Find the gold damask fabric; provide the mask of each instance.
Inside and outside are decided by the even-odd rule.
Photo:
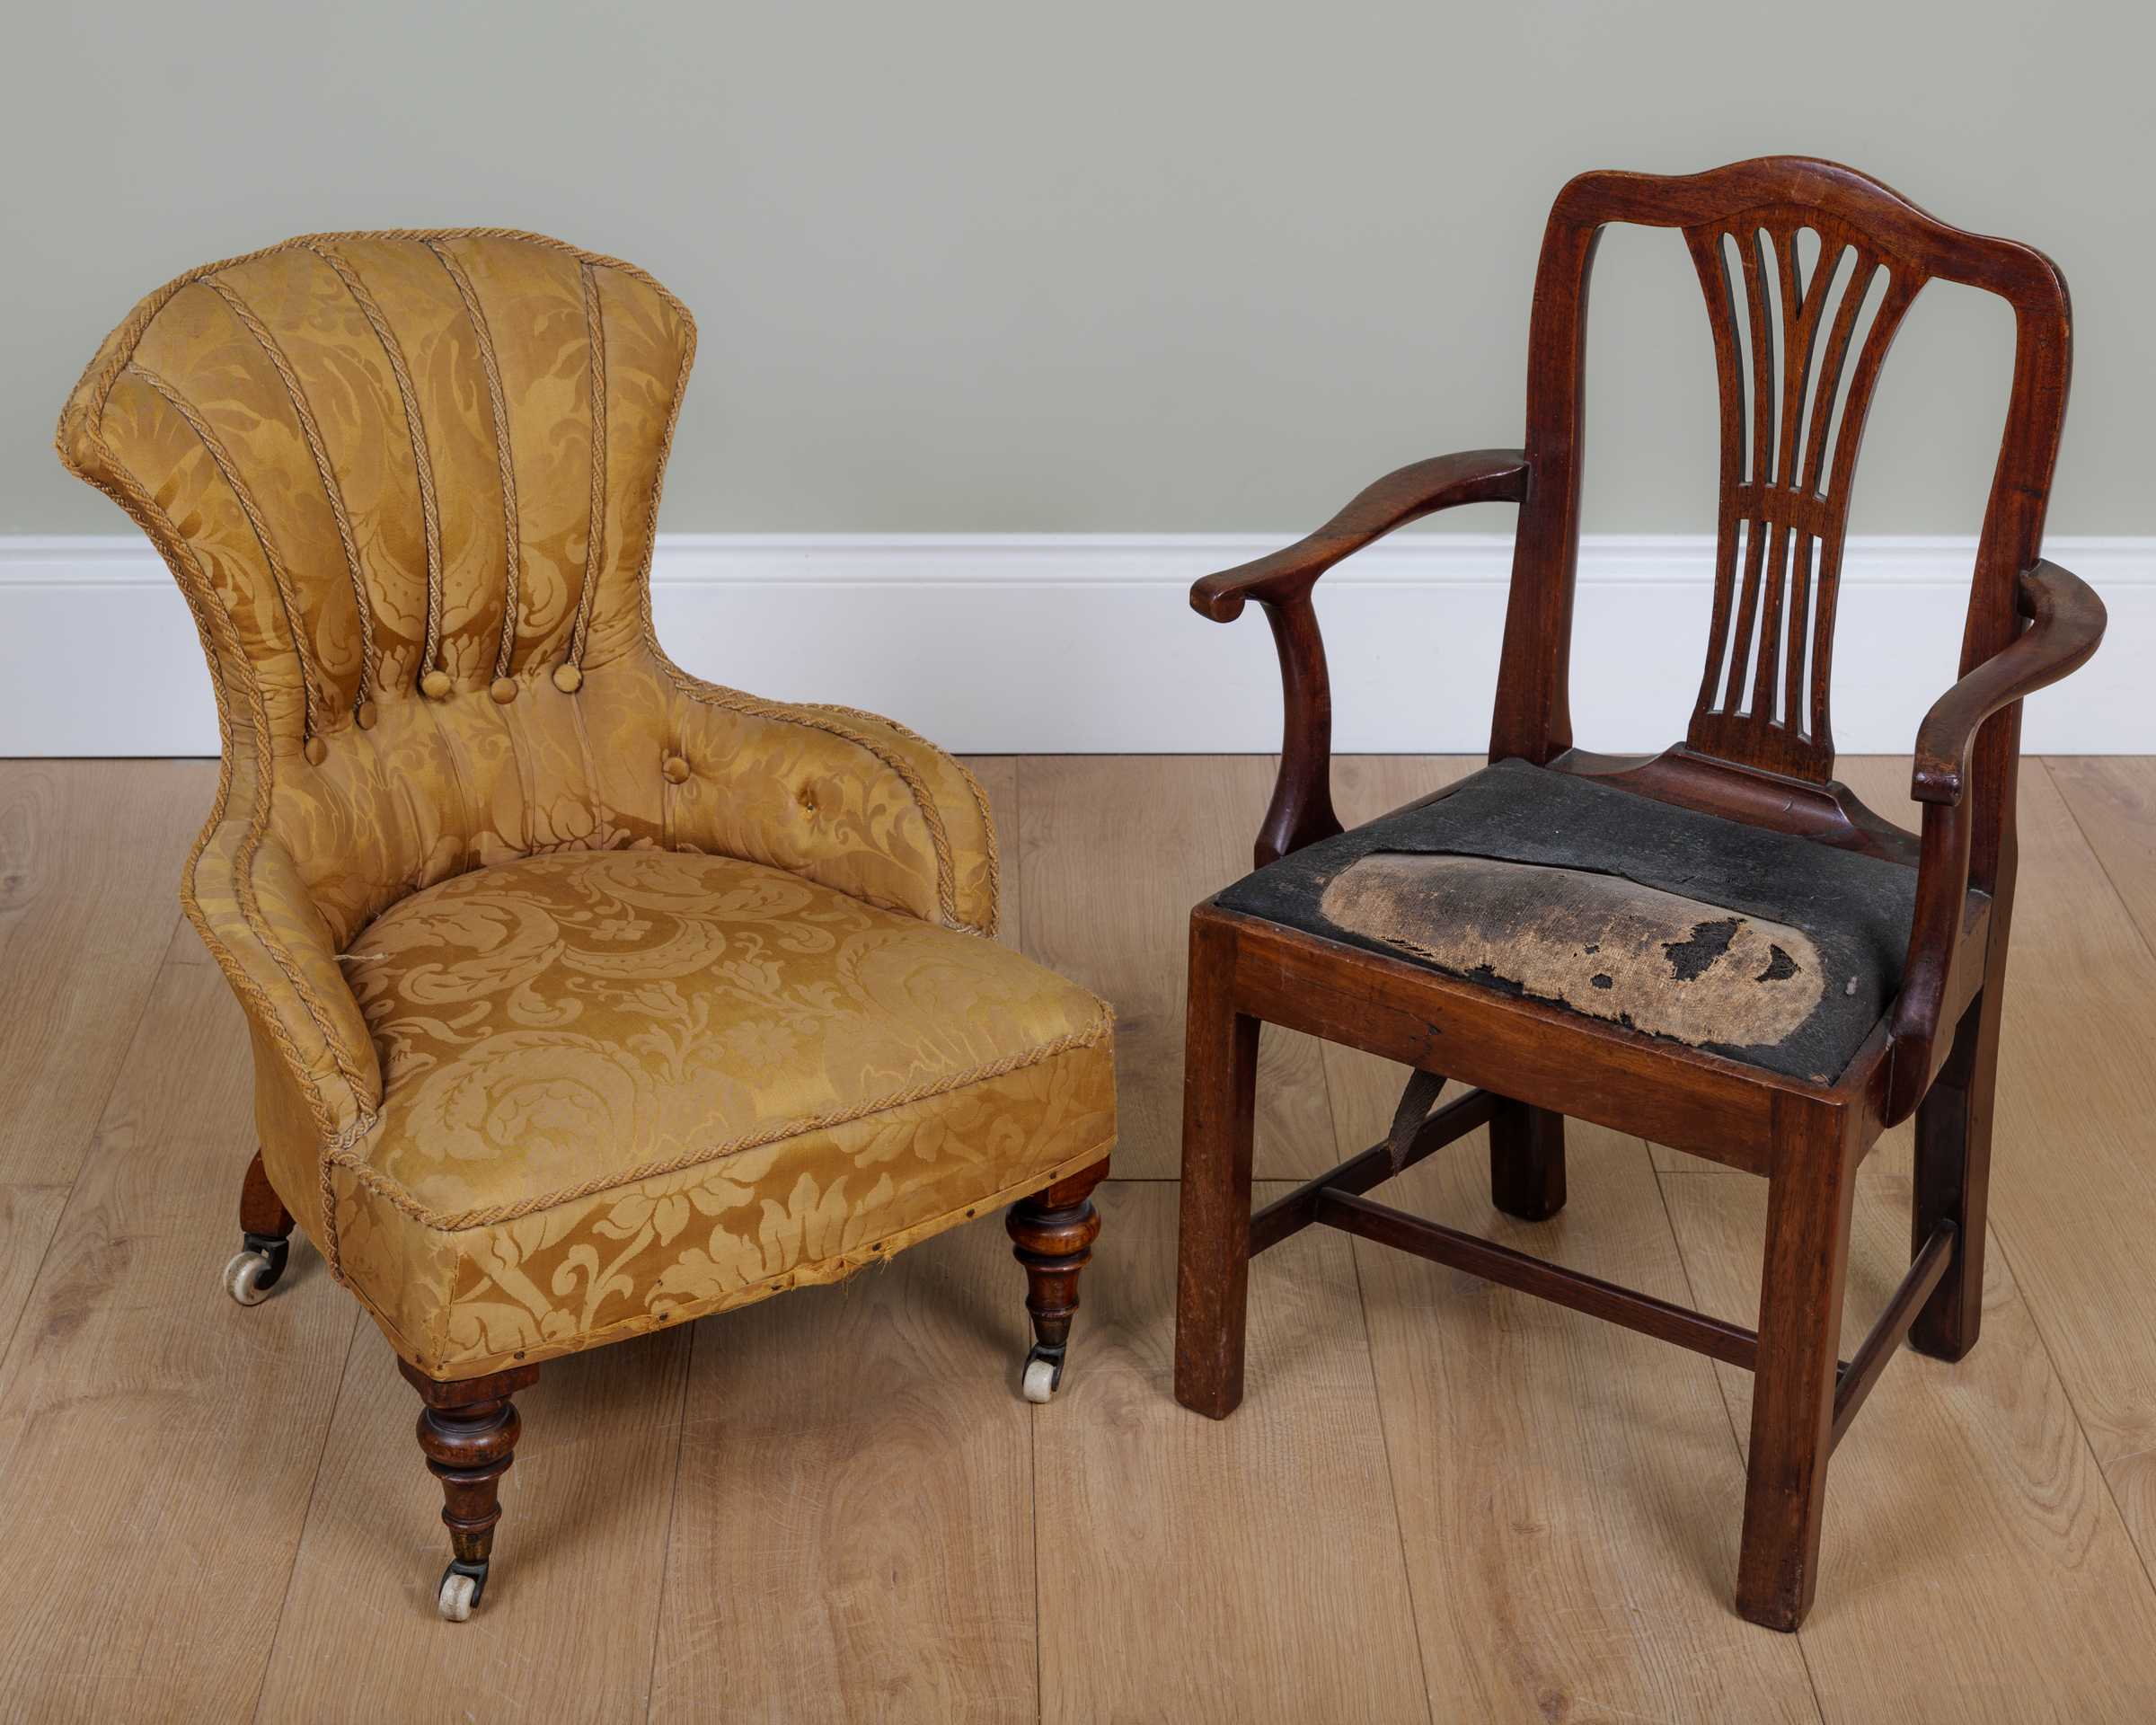
[[[877,908],[784,871],[732,859],[642,850],[541,855],[456,877],[402,900],[362,933],[344,959],[384,1073],[384,1102],[374,1130],[333,1157],[335,1245],[347,1275],[426,1369],[553,1352],[838,1272],[1108,1154],[1114,1132],[1109,1013],[1089,994],[998,944]]]
[[[689,677],[663,654],[650,627],[649,571],[664,464],[695,342],[687,309],[641,270],[533,234],[459,231],[319,234],[188,273],[143,301],[93,358],[62,413],[57,441],[64,463],[119,501],[160,548],[192,608],[218,699],[225,765],[216,802],[182,881],[182,900],[248,1014],[257,1052],[257,1118],[271,1182],[313,1238],[333,1238],[334,1167],[381,1126],[388,1084],[340,954],[376,919],[425,889],[528,857],[632,851],[702,854],[754,862],[947,932],[994,933],[998,866],[985,800],[962,766],[898,724],[847,709],[772,703]]]

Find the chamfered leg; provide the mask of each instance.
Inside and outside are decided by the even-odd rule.
[[[1183,1405],[1217,1420],[1237,1407],[1242,1396],[1256,1070],[1260,1022],[1233,1011],[1235,933],[1201,913],[1193,916],[1189,955],[1177,1305],[1176,1399]]]
[[[1794,1632],[1808,1610],[1815,1592],[1827,1467],[1832,1449],[1841,1318],[1859,1150],[1855,1133],[1842,1107],[1783,1092],[1773,1101],[1773,1154],[1737,1597],[1739,1615],[1770,1628]]]
[[[454,1556],[441,1579],[437,1603],[443,1617],[464,1622],[479,1604],[488,1579],[494,1527],[499,1520],[499,1482],[512,1464],[521,1421],[509,1397],[536,1383],[540,1369],[535,1365],[463,1381],[437,1383],[400,1358],[400,1370],[426,1402],[418,1420],[418,1438],[429,1468],[442,1482],[445,1502],[441,1518],[450,1530]]]
[[[1566,1200],[1564,1116],[1509,1099],[1499,1104],[1488,1127],[1493,1204],[1500,1212],[1525,1220],[1542,1221],[1560,1212]]]
[[[295,1221],[269,1181],[261,1154],[258,1148],[243,1178],[239,1210],[243,1241],[242,1251],[227,1263],[224,1275],[225,1288],[237,1302],[250,1306],[266,1299],[287,1269]]]
[[[1950,1361],[1960,1360],[1977,1341],[1981,1329],[1988,1185],[2002,975],[1988,975],[1983,990],[1963,1013],[1948,1057],[1915,1113],[1912,1255],[1922,1250],[1940,1220],[1956,1224],[1954,1255],[1948,1268],[1911,1326],[1907,1338],[1916,1351]],[[2003,956],[2003,939],[1993,949]]]
[[[1078,1281],[1100,1228],[1100,1219],[1090,1196],[1109,1172],[1109,1162],[1105,1159],[1010,1206],[1004,1225],[1014,1243],[1013,1255],[1028,1272],[1027,1305],[1036,1337],[1024,1367],[1023,1393],[1029,1402],[1047,1402],[1059,1384],[1064,1368],[1072,1319],[1079,1305]]]

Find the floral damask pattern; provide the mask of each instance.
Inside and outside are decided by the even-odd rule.
[[[854,1264],[857,1234],[883,1250],[1052,1176],[1074,1145],[1097,1161],[1114,1136],[1105,1008],[973,934],[995,928],[997,859],[985,799],[961,765],[898,724],[850,710],[771,703],[696,681],[666,659],[650,629],[649,578],[660,480],[695,341],[687,309],[635,268],[531,234],[450,232],[315,235],[189,273],[146,298],[93,358],[61,415],[62,460],[125,508],[163,552],[194,613],[219,701],[226,772],[181,897],[248,1015],[257,1057],[257,1123],[271,1184],[405,1351],[446,1376],[469,1376],[501,1337],[554,1351]],[[727,1181],[747,1178],[759,1220],[749,1226]],[[522,1207],[514,1217],[445,1229],[444,1219]]]

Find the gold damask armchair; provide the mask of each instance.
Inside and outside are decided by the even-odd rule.
[[[1035,1402],[1055,1390],[1114,1135],[1111,1012],[1086,992],[996,943],[997,857],[986,801],[964,767],[900,725],[849,709],[768,703],[688,677],[653,637],[648,579],[662,473],[695,341],[687,309],[640,270],[531,234],[473,230],[317,235],[187,274],[146,299],[92,361],[59,422],[62,460],[125,508],[159,547],[190,602],[216,686],[225,747],[218,798],[182,880],[182,903],[240,998],[253,1038],[260,1152],[246,1174],[230,1291],[252,1305],[282,1276],[296,1224],[377,1322],[425,1402],[419,1431],[455,1549],[438,1597],[453,1620],[479,1604],[519,1421],[509,1399],[551,1358],[844,1275],[1004,1204],[1037,1336],[1022,1382]]]

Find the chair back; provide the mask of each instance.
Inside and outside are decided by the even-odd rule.
[[[397,897],[450,874],[530,852],[655,836],[661,707],[648,621],[649,563],[663,467],[695,340],[690,314],[643,271],[536,235],[491,230],[317,234],[188,273],[145,299],[93,359],[62,414],[61,457],[126,508],[158,546],[190,601],[216,683],[231,797],[257,800],[263,827],[284,839],[340,942]]]
[[[1719,376],[1721,466],[1714,598],[1704,672],[1685,744],[1693,754],[1825,785],[1834,760],[1829,704],[1833,640],[1848,508],[1866,418],[1888,349],[1918,291],[1934,277],[1996,292],[2016,309],[2017,345],[2011,398],[1975,569],[1961,656],[1964,675],[2019,632],[2015,580],[2036,562],[2063,419],[2072,358],[2067,288],[2054,264],[2033,248],[1948,228],[1877,181],[1832,163],[1781,156],[1680,178],[1600,172],[1576,178],[1560,191],[1547,226],[1532,318],[1526,440],[1533,491],[1522,509],[1491,752],[1544,763],[1572,745],[1566,682],[1578,540],[1586,290],[1599,232],[1612,221],[1680,229],[1706,296]],[[1986,885],[2018,743],[2019,705],[1987,725],[1975,762],[1979,885]]]

